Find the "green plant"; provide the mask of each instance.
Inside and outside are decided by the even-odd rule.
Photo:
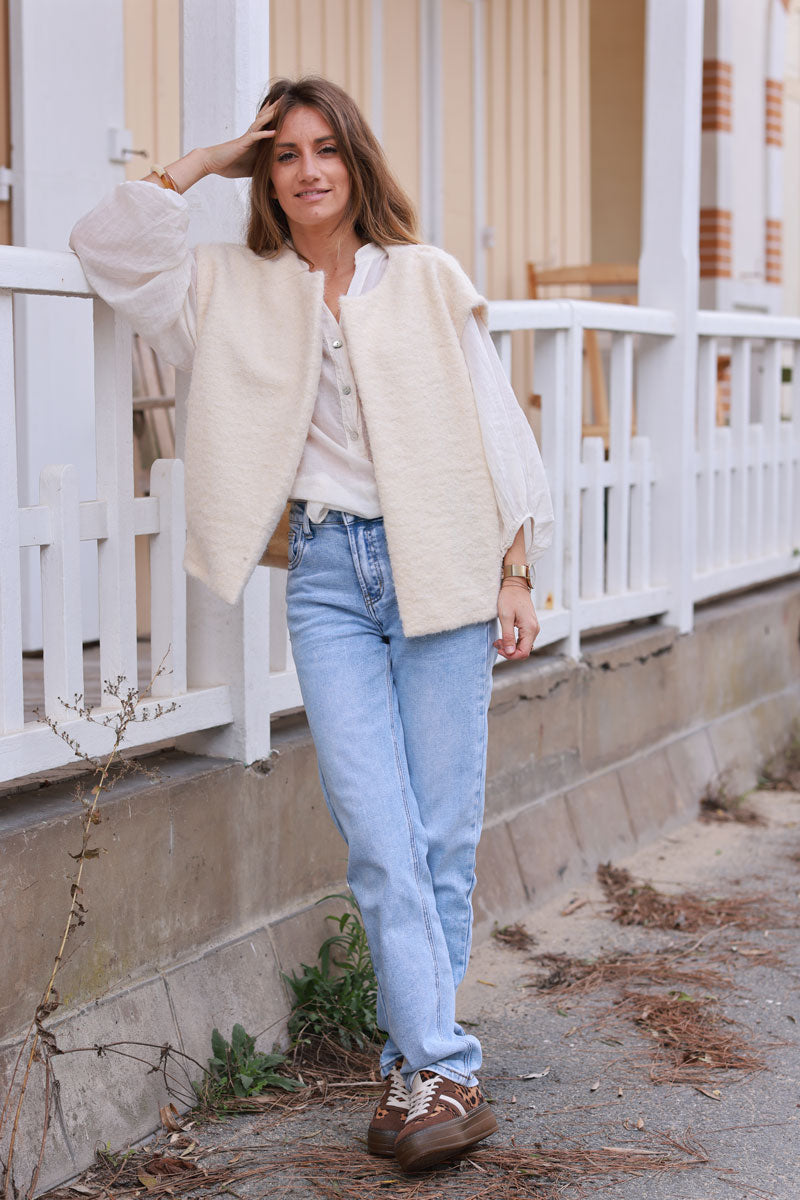
[[[96,1149],[96,1155],[97,1159],[115,1171],[119,1170],[136,1152],[134,1148],[130,1147],[126,1149],[115,1152],[112,1148],[110,1142],[107,1141],[104,1147],[100,1147]]]
[[[288,1027],[290,1036],[295,1044],[315,1038],[328,1038],[348,1050],[356,1047],[363,1049],[380,1038],[376,1015],[377,984],[364,928],[356,901],[348,894],[336,894],[323,899],[342,899],[348,907],[341,915],[329,915],[325,918],[338,926],[338,931],[324,941],[319,951],[317,965],[301,964],[301,974],[283,975],[295,995]]]
[[[247,1034],[242,1025],[237,1023],[233,1026],[230,1044],[215,1027],[211,1037],[212,1056],[208,1061],[208,1071],[206,1077],[194,1086],[201,1100],[214,1105],[224,1104],[225,1097],[245,1098],[259,1095],[267,1089],[296,1090],[302,1086],[297,1080],[279,1072],[276,1068],[286,1067],[286,1060],[283,1054],[276,1052],[268,1054],[255,1050],[255,1037]]]

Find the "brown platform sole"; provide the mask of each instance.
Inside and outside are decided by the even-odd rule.
[[[421,1171],[456,1156],[497,1131],[497,1122],[488,1105],[484,1102],[463,1117],[436,1124],[404,1137],[395,1144],[394,1152],[398,1163],[405,1172]]]
[[[391,1132],[383,1130],[370,1129],[368,1129],[367,1146],[369,1153],[373,1155],[383,1157],[394,1158],[395,1144],[398,1135],[397,1132]]]

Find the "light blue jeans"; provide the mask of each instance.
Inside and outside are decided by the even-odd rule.
[[[382,519],[366,520],[332,509],[320,524],[309,522],[304,506],[294,502],[291,510],[287,612],[293,655],[317,756],[324,795],[333,819],[348,845],[348,881],[362,914],[378,982],[378,1025],[389,1034],[380,1061],[384,1077],[400,1055],[407,1080],[419,1069],[431,1069],[460,1083],[473,1084],[481,1061],[480,1043],[455,1021],[455,995],[467,967],[471,942],[475,855],[483,814],[488,710],[495,653],[495,620],[427,636],[408,638],[402,633]]]

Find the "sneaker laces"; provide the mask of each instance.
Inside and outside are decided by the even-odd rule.
[[[419,1117],[426,1116],[430,1105],[441,1082],[441,1078],[437,1074],[433,1074],[424,1080],[417,1079],[411,1092],[409,1109],[407,1117],[407,1123]]]
[[[397,1067],[393,1066],[390,1071],[387,1080],[390,1085],[389,1092],[385,1104],[405,1111],[409,1109],[409,1094],[407,1086],[401,1073]]]

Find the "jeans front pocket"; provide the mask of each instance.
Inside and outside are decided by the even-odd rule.
[[[291,524],[289,534],[288,570],[293,570],[298,566],[302,558],[303,552],[305,547],[306,539],[302,526]]]

